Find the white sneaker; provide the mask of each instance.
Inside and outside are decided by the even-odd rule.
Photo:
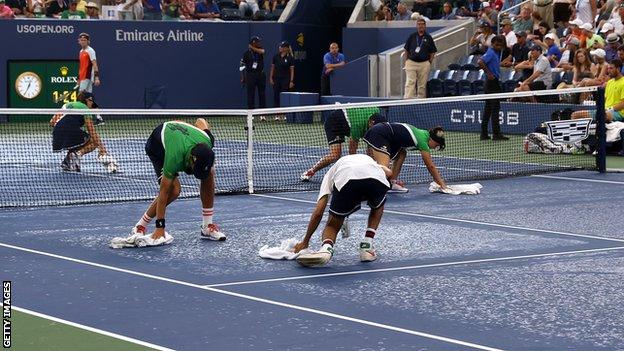
[[[202,224],[200,237],[203,239],[211,240],[216,241],[225,241],[226,237],[224,233],[222,233],[217,225],[213,223],[214,224],[209,224],[206,226],[204,226]]]
[[[118,171],[118,167],[117,162],[113,157],[108,154],[103,154],[105,155],[100,155],[98,156],[98,160],[106,169],[108,173],[115,173]]]
[[[152,238],[152,234],[143,235],[136,238],[135,243],[137,247],[145,247],[158,246],[170,244],[173,240],[173,237],[166,232],[165,231],[165,235],[159,238],[155,239]]]
[[[142,226],[133,227],[129,236],[124,238],[122,237],[116,237],[111,240],[110,247],[116,249],[123,248],[136,247],[136,239],[146,234],[146,228]]]
[[[409,192],[409,189],[401,185],[400,182],[396,181],[397,180],[392,180],[391,183],[391,189],[387,192],[392,193],[405,193]]]
[[[359,252],[360,250],[360,258],[361,262],[371,262],[376,260],[377,259],[376,250],[373,248],[371,243],[363,242],[361,242]]]
[[[332,257],[334,252],[333,248],[329,247],[327,249],[315,252],[302,254],[299,255],[296,260],[299,264],[303,266],[308,267],[322,266],[326,264],[330,261]]]
[[[305,182],[310,180],[311,177],[314,176],[315,173],[311,170],[307,170],[300,176],[300,180]]]
[[[267,120],[265,116],[260,116],[260,121],[267,121]]]

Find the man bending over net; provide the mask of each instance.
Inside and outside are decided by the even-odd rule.
[[[67,155],[61,163],[61,168],[66,171],[71,171],[80,172],[80,162],[82,157],[98,148],[98,160],[110,174],[118,171],[118,166],[117,162],[108,152],[97,132],[95,128],[94,117],[88,114],[57,114],[50,120],[50,124],[53,128],[52,148],[54,152],[67,151]],[[77,101],[67,103],[62,107],[69,110],[94,109],[98,107],[94,100],[93,94],[88,92],[82,92],[77,96]],[[86,131],[82,128],[85,127]]]
[[[200,197],[202,205],[203,222],[200,235],[202,239],[225,241],[226,237],[213,222],[214,207],[215,175],[214,165],[215,155],[213,151],[214,143],[214,138],[210,130],[210,125],[202,118],[198,118],[194,126],[181,121],[174,121],[166,122],[156,127],[146,142],[145,149],[153,165],[160,187],[159,194],[133,228],[129,237],[125,238],[114,238],[111,243],[112,248],[156,246],[170,244],[174,238],[165,231],[165,214],[167,206],[178,198],[181,190],[181,186],[178,176],[179,171],[194,175],[200,182]],[[155,216],[156,229],[152,234],[146,234],[146,228]]]
[[[360,244],[360,261],[369,262],[377,259],[376,251],[373,247],[373,239],[381,219],[386,198],[386,194],[391,186],[387,179],[391,174],[390,169],[375,162],[371,157],[361,154],[354,154],[340,158],[329,170],[325,175],[322,182],[316,206],[311,216],[304,239],[294,247],[296,253],[308,247],[310,238],[316,230],[321,220],[331,193],[331,202],[329,208],[329,217],[323,232],[323,245],[319,251],[311,253],[302,254],[296,259],[300,264],[306,266],[318,266],[325,265],[332,258],[334,251],[333,247],[338,233],[346,217],[360,209],[361,202],[365,200],[371,209],[368,218],[368,223],[364,239]]]
[[[435,181],[441,188],[445,189],[446,185],[439,173],[433,161],[430,151],[432,149],[442,151],[445,147],[445,143],[444,130],[440,127],[435,127],[428,131],[403,123],[380,123],[370,128],[366,133],[363,139],[368,145],[368,153],[380,164],[388,167],[392,159],[392,170],[390,178],[391,182],[395,182],[399,175],[407,154],[407,149],[414,149],[419,150],[424,163],[427,169]]]
[[[370,108],[361,108],[341,109],[333,111],[324,121],[324,129],[329,146],[329,150],[328,154],[322,157],[314,166],[303,173],[300,178],[303,181],[308,181],[315,173],[337,161],[342,155],[342,143],[346,142],[346,137],[349,137],[349,154],[356,154],[359,141],[370,127],[378,123],[386,122],[386,118],[379,113],[379,109],[375,107]]]

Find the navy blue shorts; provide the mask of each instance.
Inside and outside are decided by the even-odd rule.
[[[336,144],[340,144],[345,142],[346,137],[350,135],[350,127],[346,118],[342,110],[335,110],[326,118],[324,122],[324,126],[325,132],[327,139],[329,145]]]
[[[147,140],[145,147],[145,151],[149,158],[152,164],[155,171],[156,175],[159,180],[162,175],[162,171],[164,166],[165,150],[161,139],[161,135],[163,127],[163,124],[161,124],[155,128]]]
[[[393,159],[394,159],[401,149],[406,147],[413,146],[413,140],[408,130],[404,127],[398,124],[382,123],[378,123],[369,129],[365,134],[363,140],[372,148],[377,151],[387,154]]]
[[[334,186],[329,210],[332,214],[338,217],[345,217],[361,209],[361,201],[367,201],[368,206],[374,210],[384,205],[386,198],[386,194],[389,189],[386,185],[375,179],[368,178],[368,179],[349,180],[339,192]]]
[[[82,129],[84,122],[84,115],[65,115],[55,126],[52,133],[52,147],[54,152],[59,152],[64,150],[73,151],[80,148],[89,142],[90,138],[90,135]]]

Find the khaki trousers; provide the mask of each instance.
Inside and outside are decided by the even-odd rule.
[[[408,59],[405,64],[406,80],[404,98],[408,99],[416,97],[419,98],[426,98],[426,88],[431,65],[429,61],[420,62],[416,62]]]

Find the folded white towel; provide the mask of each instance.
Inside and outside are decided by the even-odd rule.
[[[281,241],[280,245],[275,247],[270,247],[267,245],[265,245],[260,248],[258,253],[260,257],[267,259],[282,260],[293,260],[297,258],[300,254],[305,253],[312,252],[308,249],[303,250],[298,253],[294,253],[294,247],[299,241],[293,238],[289,238]]]
[[[469,195],[475,195],[480,193],[482,186],[480,183],[467,184],[463,184],[447,185],[447,189],[442,189],[436,182],[431,182],[429,188],[429,192],[437,192],[454,195],[458,195],[462,194]]]

